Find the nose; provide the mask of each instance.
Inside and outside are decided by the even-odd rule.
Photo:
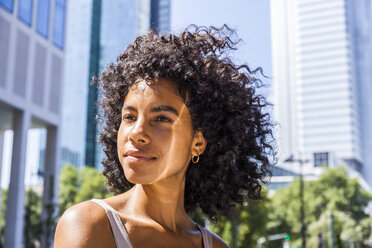
[[[129,134],[129,141],[133,143],[133,144],[142,145],[150,144],[151,142],[151,140],[149,136],[146,131],[145,122],[144,118],[138,118],[136,122],[132,127]]]

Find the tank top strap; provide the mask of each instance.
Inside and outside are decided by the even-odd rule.
[[[117,247],[124,248],[133,248],[132,244],[130,242],[129,237],[122,222],[115,209],[112,208],[112,207],[102,200],[98,199],[93,199],[90,201],[94,202],[100,206],[104,209],[108,218],[115,241]]]
[[[206,248],[213,248],[213,240],[212,233],[210,232],[206,229],[198,224],[197,225],[202,234],[203,243],[203,247]]]

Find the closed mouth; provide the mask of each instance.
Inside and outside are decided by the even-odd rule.
[[[145,153],[138,151],[129,150],[124,154],[124,158],[127,162],[132,163],[139,163],[146,162],[151,160],[155,160],[156,158],[149,155]]]
[[[127,162],[130,163],[141,163],[153,160],[155,160],[155,158],[150,157],[146,157],[136,156],[128,155],[124,157]]]

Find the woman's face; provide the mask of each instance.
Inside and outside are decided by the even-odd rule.
[[[196,144],[200,144],[200,132],[195,133],[192,129],[191,119],[189,111],[179,94],[175,84],[164,79],[158,79],[146,84],[146,81],[140,81],[132,86],[125,98],[122,110],[122,118],[117,139],[118,156],[126,177],[129,181],[135,184],[150,184],[177,176],[183,177],[192,155],[200,154],[198,150],[194,148]]]

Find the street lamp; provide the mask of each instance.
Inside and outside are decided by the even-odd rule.
[[[284,162],[289,163],[294,163],[296,162],[300,164],[300,178],[299,176],[300,182],[299,194],[300,202],[300,216],[301,228],[302,248],[306,248],[306,227],[304,219],[305,215],[304,206],[304,189],[303,170],[303,164],[304,164],[309,161],[307,160],[299,159],[295,159],[293,155],[292,154],[289,158],[284,161]]]

